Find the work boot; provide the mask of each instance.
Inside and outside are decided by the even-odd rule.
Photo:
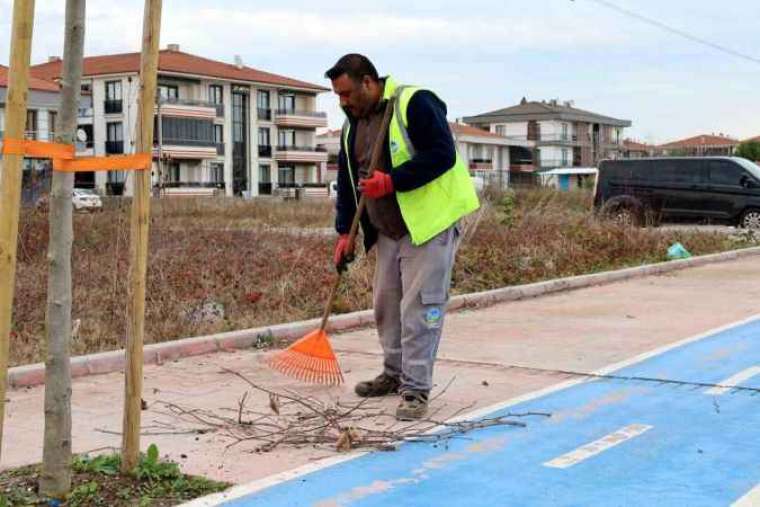
[[[403,421],[408,421],[420,419],[426,415],[428,408],[428,396],[426,393],[417,391],[406,391],[401,394],[401,400],[396,410],[396,419]]]
[[[356,384],[355,389],[356,394],[361,397],[379,397],[397,393],[400,385],[400,380],[385,373],[382,373],[374,379],[369,381],[363,381]]]

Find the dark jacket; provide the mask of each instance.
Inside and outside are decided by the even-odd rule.
[[[385,135],[382,166],[390,172],[395,190],[400,192],[414,190],[430,182],[454,166],[456,159],[456,151],[454,142],[446,116],[447,110],[445,103],[430,91],[420,90],[412,96],[408,106],[407,115],[409,137],[416,152],[412,159],[391,171],[391,158],[387,131]],[[349,153],[345,152],[342,140],[338,161],[336,212],[335,228],[339,234],[348,234],[356,209],[356,203],[360,196],[358,188],[352,191],[347,160],[351,161],[352,174],[354,183],[358,186],[358,165],[353,153],[355,126],[354,120],[349,116],[351,127],[348,141]],[[361,218],[365,250],[369,251],[377,240],[377,231],[370,222],[366,211]]]

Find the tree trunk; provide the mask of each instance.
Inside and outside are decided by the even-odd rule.
[[[40,476],[39,488],[42,495],[52,498],[63,498],[68,494],[71,484],[71,391],[70,358],[72,289],[71,268],[71,253],[73,237],[72,212],[73,173],[53,171],[49,210],[49,243],[48,260],[49,264],[46,326],[48,343],[45,373],[45,422],[42,472]],[[77,127],[78,107],[80,97],[85,23],[85,0],[67,0],[64,39],[64,53],[60,112],[61,126],[56,141],[74,145]]]

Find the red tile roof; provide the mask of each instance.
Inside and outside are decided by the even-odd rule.
[[[721,135],[699,135],[693,137],[661,145],[660,148],[686,148],[693,147],[716,146],[733,146],[739,144],[739,140]]]
[[[450,127],[454,135],[487,137],[490,138],[505,139],[505,136],[500,135],[475,127],[468,125],[457,123],[449,122]]]
[[[56,92],[60,91],[59,87],[56,83],[38,78],[30,75],[29,84],[29,89],[41,91]],[[9,68],[2,65],[0,65],[0,87],[7,88],[8,84],[8,76]]]
[[[294,79],[244,66],[240,68],[234,65],[221,62],[174,50],[161,50],[159,60],[159,71],[226,79],[238,81],[253,82],[285,87],[304,88],[318,92],[330,90],[322,86]],[[102,75],[128,73],[138,73],[140,66],[140,53],[121,54],[85,57],[83,68],[83,75],[88,77]],[[61,72],[62,61],[54,61],[32,66],[31,71],[34,76],[44,79],[50,80],[58,78]]]
[[[624,147],[629,150],[636,151],[648,151],[653,150],[654,146],[643,143],[638,142],[630,139],[625,139],[623,142]]]

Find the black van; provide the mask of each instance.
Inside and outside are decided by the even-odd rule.
[[[760,228],[760,166],[746,159],[737,157],[701,157],[604,160],[600,162],[595,191],[594,206],[606,215],[622,221],[642,225],[650,220],[671,219],[706,220],[712,222],[724,222],[751,228]]]

